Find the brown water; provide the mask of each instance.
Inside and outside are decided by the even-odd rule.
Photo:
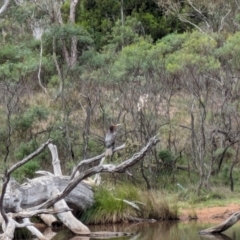
[[[110,231],[127,232],[134,233],[133,236],[114,238],[98,238],[99,239],[137,240],[202,240],[206,239],[221,240],[240,240],[240,223],[236,224],[228,230],[221,234],[213,236],[202,236],[198,234],[199,231],[217,225],[212,223],[200,223],[197,221],[192,221],[188,222],[182,221],[166,221],[162,222],[143,224],[136,224],[114,225],[89,226],[91,231]],[[96,238],[82,237],[72,235],[68,230],[64,229],[54,234],[57,234],[51,239],[56,240],[92,240]]]

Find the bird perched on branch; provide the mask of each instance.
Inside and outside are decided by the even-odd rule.
[[[105,137],[105,143],[106,149],[105,156],[111,156],[113,155],[113,151],[115,143],[115,141],[117,130],[117,126],[119,126],[122,124],[117,124],[115,125],[111,125],[109,128],[109,130]]]

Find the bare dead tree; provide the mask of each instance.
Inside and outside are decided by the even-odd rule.
[[[134,165],[140,161],[152,147],[158,143],[159,139],[156,137],[151,138],[147,144],[142,150],[135,154],[130,158],[117,165],[110,164],[104,165],[97,165],[81,172],[77,175],[73,173],[72,178],[62,190],[61,192],[59,191],[60,185],[55,189],[52,179],[59,179],[57,184],[60,184],[59,180],[67,177],[61,176],[60,160],[59,160],[56,146],[52,145],[49,140],[42,145],[41,147],[6,171],[1,197],[0,202],[1,216],[5,220],[2,222],[0,217],[0,222],[3,227],[4,233],[0,235],[0,239],[13,239],[15,228],[22,227],[26,227],[35,235],[40,239],[46,239],[43,235],[33,227],[31,222],[29,221],[28,217],[41,213],[41,214],[46,213],[50,214],[52,213],[56,213],[61,221],[75,233],[91,236],[91,233],[88,228],[76,219],[71,213],[64,199],[79,187],[80,182],[81,182],[88,177],[101,172],[116,172],[121,173],[126,171],[126,169]],[[11,173],[42,152],[47,146],[48,146],[52,154],[52,162],[55,175],[45,172],[46,176],[40,179],[36,179],[35,183],[40,184],[44,184],[44,181],[48,181],[46,183],[51,190],[48,194],[52,194],[52,196],[48,196],[46,200],[42,203],[32,207],[26,207],[23,211],[21,201],[23,200],[21,191],[26,190],[26,186],[22,188],[18,185],[15,186],[15,190],[12,189],[8,194],[9,194],[8,198],[4,198],[8,185]],[[84,164],[89,164],[99,160],[99,155],[97,157],[80,162],[77,170]],[[14,212],[6,214],[5,209],[11,201],[14,206],[11,210]],[[24,222],[20,225],[15,219],[16,215],[18,217],[24,218]],[[55,211],[49,211],[45,209],[54,205]],[[37,191],[41,189],[46,193],[46,188],[40,187]],[[27,197],[30,198],[34,197],[36,195],[32,194]],[[34,179],[29,181],[29,183],[34,183]],[[73,201],[79,202],[79,196],[78,198]],[[85,197],[87,193],[85,188],[84,193]],[[11,199],[11,194],[13,194],[14,199]],[[122,147],[114,149],[117,151]],[[34,200],[35,204],[39,201]],[[19,194],[15,194],[17,190]]]

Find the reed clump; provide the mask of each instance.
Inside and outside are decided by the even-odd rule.
[[[97,224],[114,223],[118,223],[129,222],[142,219],[145,220],[149,219],[164,220],[168,220],[177,219],[178,215],[178,210],[176,202],[171,202],[165,198],[163,194],[157,191],[150,191],[138,189],[137,187],[130,185],[117,185],[112,188],[108,187],[98,187],[95,191],[95,202],[93,206],[81,215],[80,220],[87,224]]]

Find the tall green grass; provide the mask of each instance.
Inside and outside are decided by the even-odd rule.
[[[178,208],[177,201],[174,199],[168,199],[166,196],[165,192],[159,191],[142,191],[140,201],[147,203],[142,207],[142,211],[141,213],[143,218],[153,219],[160,220],[169,220],[178,219]]]
[[[166,220],[173,219],[177,218],[178,211],[177,206],[175,201],[171,203],[160,192],[154,191],[155,192],[144,190],[138,189],[137,187],[130,185],[117,185],[112,189],[105,187],[101,187],[95,190],[95,202],[93,206],[85,212],[83,214],[80,220],[87,224],[119,223],[132,221],[140,218],[147,219]],[[129,201],[138,206],[138,208],[132,206],[124,201],[125,200]]]

